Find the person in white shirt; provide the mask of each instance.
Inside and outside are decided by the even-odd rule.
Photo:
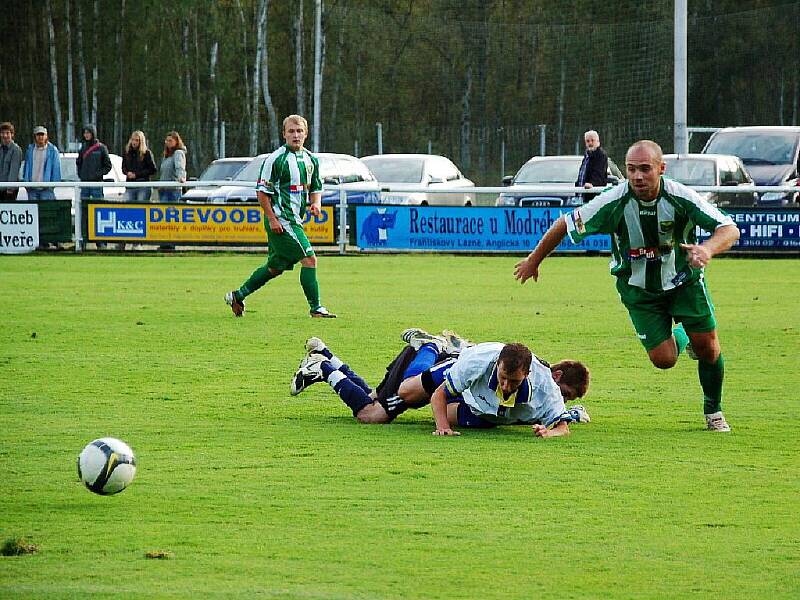
[[[379,386],[374,390],[318,338],[311,338],[306,344],[307,353],[292,381],[291,394],[295,396],[314,383],[327,381],[360,423],[389,423],[408,408],[419,408],[431,403],[436,424],[434,435],[461,435],[451,427],[490,428],[504,424],[531,424],[537,437],[555,437],[569,434],[568,422],[591,420],[582,406],[566,407],[564,403],[584,396],[588,388],[590,375],[584,364],[566,359],[552,366],[533,355],[525,345],[496,343],[469,344],[454,334],[434,336],[419,329],[408,329],[401,336],[408,345],[388,367],[386,376]]]

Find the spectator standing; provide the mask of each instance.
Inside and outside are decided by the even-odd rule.
[[[0,123],[0,181],[9,182],[18,182],[22,156],[21,148],[14,141],[15,129],[13,124],[9,122]],[[18,193],[18,188],[0,188],[0,201],[12,201],[16,200]]]
[[[174,181],[182,183],[186,181],[186,148],[178,132],[172,131],[167,134],[165,139],[164,154],[164,158],[161,164],[161,169],[159,179],[161,181]],[[180,198],[182,194],[181,188],[163,188],[159,190],[159,198],[161,202],[177,202]]]
[[[584,133],[585,148],[586,148],[583,159],[575,185],[587,189],[598,186],[604,188],[607,184],[608,156],[604,149],[600,146],[600,140],[598,132],[594,130],[589,130]],[[584,203],[589,201],[598,194],[583,194]]]
[[[27,148],[23,173],[23,181],[30,182],[58,182],[62,181],[59,152],[56,146],[49,142],[47,129],[42,126],[36,126],[33,131],[34,135],[34,143],[30,144]],[[27,191],[29,200],[55,200],[54,188],[29,187]]]
[[[127,182],[140,182],[149,181],[151,176],[157,172],[152,151],[148,148],[145,135],[141,130],[136,130],[131,135],[124,151],[122,166]],[[127,201],[134,202],[146,202],[150,200],[151,188],[147,187],[126,188]]]
[[[96,127],[92,124],[85,124],[82,133],[83,138],[81,148],[76,159],[76,167],[80,181],[103,181],[103,177],[112,170],[112,166],[107,147],[97,139]],[[87,187],[81,188],[81,199],[103,199],[103,187],[99,187]]]

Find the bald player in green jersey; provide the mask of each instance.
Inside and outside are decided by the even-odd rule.
[[[283,136],[286,144],[277,149],[264,160],[256,187],[258,200],[264,211],[269,250],[266,263],[254,271],[248,279],[237,289],[227,293],[224,298],[235,316],[240,317],[244,311],[244,299],[286,270],[292,270],[295,263],[301,263],[300,282],[309,305],[311,317],[332,318],[337,316],[321,305],[319,287],[316,272],[317,258],[303,228],[306,209],[314,216],[320,216],[322,188],[318,159],[303,147],[308,133],[307,120],[298,115],[290,115],[283,121]]]
[[[575,244],[591,234],[610,234],[612,247],[611,274],[615,276],[618,293],[629,314],[637,334],[655,367],[662,369],[672,368],[683,350],[698,361],[698,374],[704,398],[704,410],[707,429],[726,433],[730,428],[721,410],[724,369],[724,361],[716,331],[714,308],[706,287],[704,269],[714,256],[729,249],[739,239],[739,231],[731,218],[703,199],[688,187],[662,176],[665,171],[662,149],[655,142],[643,140],[631,145],[626,155],[627,181],[556,220],[527,258],[516,265],[515,276],[522,284],[529,279],[538,280],[540,264],[561,242],[567,234]],[[702,245],[697,243],[695,232],[696,226],[712,234]]]

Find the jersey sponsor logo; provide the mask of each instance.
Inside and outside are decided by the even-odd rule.
[[[685,281],[690,274],[686,271],[682,271],[678,273],[677,272],[676,276],[671,279],[672,284],[677,287]]]
[[[674,221],[659,221],[659,231],[662,233],[670,233],[674,228]]]
[[[660,258],[660,252],[658,248],[654,247],[643,247],[641,248],[632,248],[628,250],[628,257],[632,260],[638,260],[642,259],[649,260],[655,260]]]
[[[579,209],[575,209],[572,214],[572,218],[575,226],[576,231],[580,234],[584,234],[586,231],[585,225],[583,222]]]
[[[639,212],[640,216],[657,216],[657,211],[652,209],[648,209],[640,208]]]

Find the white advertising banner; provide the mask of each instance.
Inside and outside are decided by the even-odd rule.
[[[32,252],[39,246],[39,229],[38,208],[37,204],[21,203],[1,203],[0,208],[0,253],[9,254],[18,254]]]

